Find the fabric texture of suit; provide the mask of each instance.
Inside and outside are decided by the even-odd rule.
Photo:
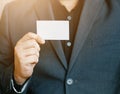
[[[41,48],[39,62],[34,69],[34,72],[31,78],[27,88],[23,94],[120,94],[120,18],[120,0],[85,0],[85,5],[84,5],[78,28],[70,61],[68,67],[64,53],[62,48],[61,41],[48,41],[43,45],[41,45]],[[13,65],[14,59],[14,47],[17,41],[27,33],[32,32],[36,33],[36,20],[54,20],[54,15],[50,0],[34,0],[28,1],[23,0],[19,0],[6,6],[5,10],[4,10],[2,18],[0,22],[0,87],[0,94],[15,94],[10,85],[10,81],[13,71],[14,63]],[[65,82],[70,78],[73,79],[73,84],[69,85]]]

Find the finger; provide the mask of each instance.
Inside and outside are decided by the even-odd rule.
[[[34,48],[32,48],[24,50],[24,56],[26,57],[30,56],[35,55],[39,58],[39,51],[38,50]]]
[[[38,43],[34,40],[32,39],[33,40],[28,40],[21,44],[21,45],[23,48],[24,49],[35,48],[39,51],[40,51],[40,47]]]
[[[21,40],[21,42],[23,42],[27,40],[34,39],[35,40],[40,44],[44,44],[45,42],[45,40],[44,40],[38,35],[34,33],[29,32],[28,34],[27,32],[26,36],[25,34]]]
[[[37,64],[39,60],[39,58],[35,55],[30,55],[32,56],[28,56],[24,59],[24,63],[26,66],[26,64],[30,65],[28,64]]]

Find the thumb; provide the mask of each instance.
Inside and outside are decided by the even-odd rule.
[[[32,39],[36,40],[39,44],[44,44],[45,42],[45,40],[43,39],[38,35],[34,33],[30,32],[26,34],[22,39],[22,41],[24,41]]]
[[[44,44],[45,42],[46,41],[39,36],[40,35],[36,35],[36,36],[35,40],[40,44]]]

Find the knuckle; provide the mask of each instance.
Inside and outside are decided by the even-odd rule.
[[[29,32],[28,32],[27,36],[31,38],[31,39],[35,39],[36,35],[35,33]]]
[[[28,32],[27,35],[30,36],[34,33],[31,32]]]
[[[35,48],[39,51],[40,51],[40,47],[36,41],[34,40],[33,44]]]
[[[14,47],[14,51],[17,55],[20,51],[21,52],[18,46],[16,46]]]
[[[37,43],[37,50],[40,51],[40,47]]]
[[[35,54],[34,57],[34,62],[38,63],[36,62],[38,62],[38,58]]]
[[[37,52],[37,56],[39,57],[39,52]]]
[[[14,48],[15,52],[19,49],[18,48],[16,45]]]
[[[37,53],[37,49],[35,48],[31,48],[31,52],[36,53]]]
[[[16,44],[15,47],[19,46],[21,42],[20,43],[20,39]]]
[[[34,55],[36,55],[37,52],[36,51],[32,51],[30,52]]]

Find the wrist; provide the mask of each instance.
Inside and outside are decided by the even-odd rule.
[[[17,92],[14,94],[23,94],[23,93],[27,87],[29,82],[29,79],[26,80],[22,85],[18,85],[15,80],[14,77],[14,75],[11,80],[11,85],[14,91],[15,92]]]
[[[21,85],[23,85],[27,79],[28,78],[25,78],[21,76],[20,76],[14,72],[14,79],[16,83],[16,84]]]

